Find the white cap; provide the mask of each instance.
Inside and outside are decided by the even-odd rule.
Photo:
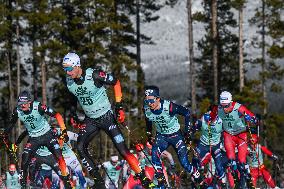
[[[111,156],[111,161],[113,162],[117,162],[118,160],[118,156]]]
[[[222,93],[221,91],[220,98],[220,104],[228,104],[232,102],[232,97],[231,93],[227,91],[223,91]]]
[[[66,65],[72,66],[73,67],[77,66],[81,66],[80,63],[80,57],[75,53],[71,53],[73,52],[66,54],[63,59],[63,63],[62,61],[63,66]]]

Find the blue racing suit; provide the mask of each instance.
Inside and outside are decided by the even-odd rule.
[[[171,145],[175,150],[178,156],[180,162],[183,167],[187,172],[191,173],[193,172],[193,168],[191,164],[188,159],[186,145],[184,141],[184,138],[182,134],[180,129],[180,125],[176,116],[177,115],[184,116],[185,120],[185,128],[186,132],[189,131],[190,123],[190,113],[188,109],[182,106],[166,100],[160,100],[160,110],[151,110],[149,106],[145,105],[144,108],[144,112],[146,121],[147,131],[148,133],[152,133],[152,124],[154,124],[157,130],[154,144],[152,150],[152,161],[155,167],[158,172],[162,172],[162,164],[160,159],[161,153],[165,150]]]

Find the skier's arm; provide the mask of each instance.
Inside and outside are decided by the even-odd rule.
[[[190,126],[191,128],[190,121],[190,111],[186,108],[184,106],[178,105],[172,102],[170,104],[170,115],[173,116],[177,114],[183,116],[184,116],[185,122],[184,120],[185,127],[185,131],[186,133],[190,131]]]
[[[261,146],[261,150],[267,155],[271,157],[273,156],[273,154],[269,149],[264,146]]]
[[[46,114],[52,117],[56,118],[57,121],[61,131],[61,133],[66,133],[66,128],[62,115],[59,113],[54,111],[49,107],[40,103],[38,107],[38,111],[39,111],[41,115]]]
[[[18,146],[27,135],[28,137],[28,132],[26,129],[25,131],[21,133],[16,141],[15,145],[17,145]]]
[[[175,164],[174,160],[170,152],[169,152],[165,150],[165,152],[164,150],[161,154],[161,156],[167,158],[170,163],[171,166],[174,166]]]
[[[145,115],[146,129],[147,134],[151,135],[150,134],[152,135],[153,125],[152,121],[151,121],[147,118],[146,117]]]
[[[8,126],[6,129],[5,127],[4,134],[8,134],[12,131],[13,127],[17,126],[16,125],[17,119],[18,121],[18,115],[16,107],[13,111],[13,112],[9,120]]]
[[[245,117],[243,116],[247,115],[251,118],[250,121],[252,123],[256,125],[257,125],[259,121],[258,120],[254,114],[255,113],[253,113],[249,110],[243,105],[241,105],[238,110],[239,117]]]

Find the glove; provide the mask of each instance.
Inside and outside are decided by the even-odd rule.
[[[199,171],[195,168],[193,166],[193,171],[191,175],[192,178],[195,183],[199,183],[202,182],[201,175]]]
[[[186,132],[184,136],[185,142],[185,143],[190,144],[191,144],[192,140],[192,132]]]
[[[17,149],[18,148],[16,144],[11,144],[10,149],[11,152],[16,153]]]
[[[125,112],[124,111],[121,103],[116,103],[115,110],[117,121],[120,123],[124,123],[125,119]]]
[[[153,138],[152,133],[148,132],[146,133],[147,135],[147,142],[149,142],[149,144],[153,145],[154,141],[154,136]]]
[[[64,129],[61,133],[60,137],[59,135],[60,140],[63,140],[65,143],[69,141],[69,139],[66,129]]]
[[[244,118],[246,122],[250,122],[252,119],[253,118],[249,115],[247,113],[244,117]]]
[[[271,157],[272,157],[274,161],[277,161],[278,159],[278,155],[277,157],[274,153]]]
[[[208,123],[211,119],[211,118],[210,114],[206,113],[207,114],[204,114],[203,118],[204,116],[204,121]]]

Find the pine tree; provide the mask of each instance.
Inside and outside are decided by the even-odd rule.
[[[221,1],[217,2],[217,36],[213,41],[213,37],[212,24],[211,22],[212,18],[211,1],[204,1],[203,4],[205,12],[204,13],[198,12],[194,14],[194,19],[202,22],[206,25],[205,30],[209,32],[198,42],[198,48],[201,52],[201,56],[197,58],[196,62],[199,64],[200,71],[199,79],[200,83],[200,87],[203,92],[202,96],[206,96],[216,101],[216,95],[214,92],[214,85],[213,61],[213,46],[215,42],[217,46],[217,59],[218,65],[217,69],[218,73],[217,74],[217,93],[219,94],[221,90],[227,90],[232,92],[233,94],[237,92],[236,86],[238,86],[238,64],[237,62],[238,52],[235,50],[238,49],[238,37],[230,31],[229,27],[236,27],[236,21],[233,17],[233,14],[231,10],[231,3],[227,1]]]
[[[255,24],[259,29],[258,33],[261,35],[261,41],[254,40],[253,45],[261,49],[261,56],[254,59],[252,63],[259,65],[261,71],[259,72],[258,81],[259,85],[254,88],[259,88],[260,93],[262,98],[259,104],[261,105],[263,121],[263,127],[261,128],[263,140],[265,145],[272,145],[280,151],[282,151],[279,149],[284,147],[281,145],[283,142],[280,136],[276,134],[280,131],[283,126],[282,121],[284,116],[278,113],[271,112],[272,104],[274,103],[272,98],[270,101],[267,97],[267,93],[270,92],[274,93],[281,92],[282,88],[279,82],[283,78],[284,70],[278,62],[280,58],[283,58],[283,41],[280,40],[283,35],[284,27],[284,23],[279,16],[281,16],[280,11],[284,6],[282,1],[276,0],[262,0],[262,3],[256,10],[255,16],[250,20],[251,24]]]

